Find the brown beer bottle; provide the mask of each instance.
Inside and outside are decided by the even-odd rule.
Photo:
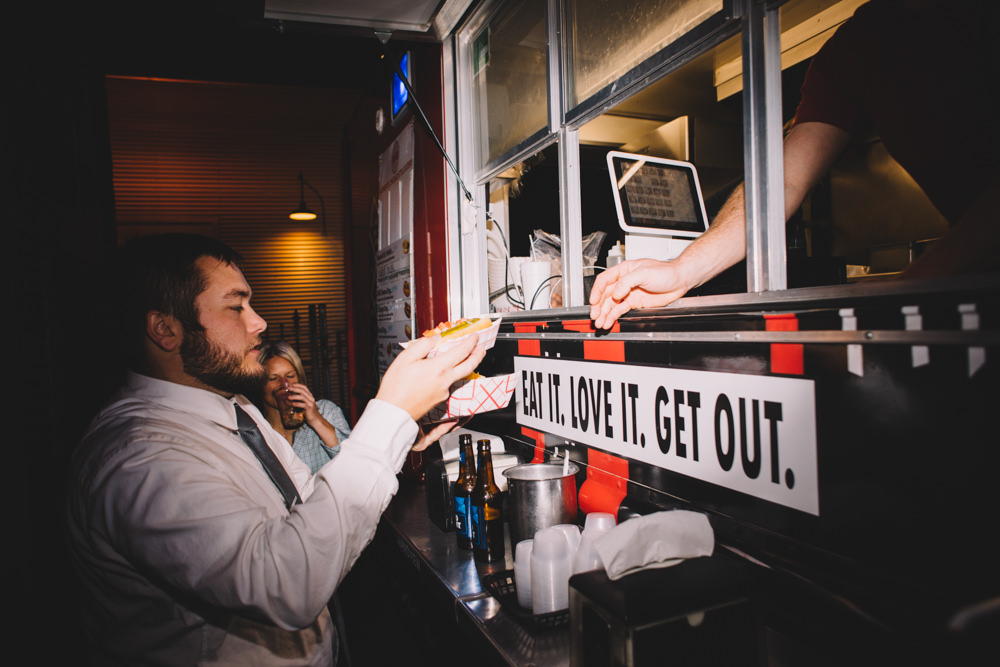
[[[471,434],[463,433],[460,437],[460,470],[459,475],[453,486],[453,492],[455,512],[455,524],[458,546],[462,549],[473,550],[471,506],[470,498],[476,482],[475,462]]]
[[[476,483],[471,495],[474,558],[479,561],[486,562],[502,561],[505,556],[505,549],[500,490],[495,481],[490,444],[490,440],[482,439],[478,441],[478,465]]]

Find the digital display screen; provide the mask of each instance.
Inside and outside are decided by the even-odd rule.
[[[614,170],[624,221],[628,226],[664,230],[700,233],[707,228],[699,190],[694,170],[674,164],[649,160],[613,157]]]
[[[393,120],[397,117],[406,104],[409,98],[409,92],[400,77],[398,72],[394,69],[392,77],[391,102],[392,114]],[[403,72],[412,88],[412,78],[410,68],[410,55],[408,51],[402,55],[399,63],[399,69]]]

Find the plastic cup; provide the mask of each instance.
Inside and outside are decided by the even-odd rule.
[[[610,531],[616,524],[616,519],[614,515],[609,513],[594,512],[586,515],[584,526],[579,545],[573,561],[572,572],[576,573],[594,570],[603,569],[604,567],[599,555],[596,550],[595,543],[600,536]]]
[[[533,539],[519,541],[515,548],[515,561],[514,570],[515,584],[517,592],[517,599],[519,604],[526,609],[532,609],[531,582],[531,559],[533,548]]]
[[[580,544],[581,538],[580,528],[573,524],[560,524],[556,526],[563,534],[567,541],[568,546],[567,557],[567,569],[572,574],[575,556]]]
[[[585,535],[592,535],[594,539],[603,534],[609,531],[616,526],[616,520],[614,515],[609,513],[604,513],[597,512],[586,515],[583,531]]]
[[[595,570],[603,569],[603,563],[594,545],[594,540],[591,535],[584,533],[581,538],[580,544],[574,557],[572,572],[573,574]]]
[[[573,524],[559,524],[554,527],[560,530],[566,538],[570,554],[574,554],[579,545],[581,539],[581,535],[579,527]]]
[[[562,530],[555,527],[539,530],[534,537],[531,556],[531,584],[532,610],[535,615],[550,613],[568,608],[569,552],[569,544]]]

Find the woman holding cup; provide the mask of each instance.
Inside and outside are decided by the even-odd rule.
[[[315,472],[339,452],[341,441],[350,435],[351,428],[339,407],[331,401],[324,399],[316,400],[306,385],[301,382],[305,375],[301,359],[292,346],[283,341],[263,343],[259,359],[268,374],[257,404],[271,425],[288,440],[296,454]]]

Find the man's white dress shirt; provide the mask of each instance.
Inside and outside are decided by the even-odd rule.
[[[223,665],[330,665],[333,626],[326,606],[336,588],[374,534],[380,517],[398,487],[396,477],[417,434],[417,425],[401,408],[373,399],[336,457],[313,475],[247,398],[221,395],[131,373],[121,391],[95,419],[74,455],[74,473],[68,508],[71,551],[81,580],[87,629],[98,664]],[[294,482],[304,502],[286,511],[281,495],[237,432],[234,402],[250,414]]]

